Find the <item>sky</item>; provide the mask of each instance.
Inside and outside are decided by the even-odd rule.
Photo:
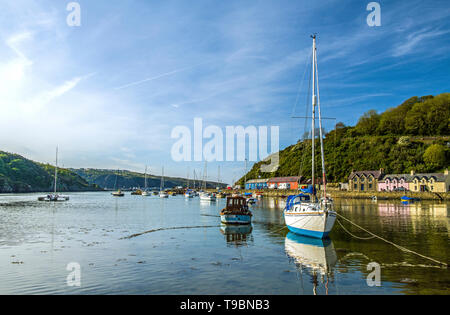
[[[59,149],[60,166],[69,167],[125,169],[143,172],[147,164],[151,174],[160,174],[163,165],[167,176],[192,176],[194,170],[200,175],[204,162],[179,162],[172,160],[171,149],[176,141],[170,136],[175,126],[185,126],[193,130],[194,117],[202,118],[204,126],[215,125],[225,131],[226,126],[279,126],[279,145],[282,149],[296,142],[303,133],[304,122],[290,117],[304,115],[308,94],[308,81],[305,77],[311,52],[311,33],[317,33],[318,65],[322,115],[353,126],[362,114],[372,108],[380,112],[398,105],[409,97],[450,92],[450,3],[446,1],[378,1],[381,9],[381,26],[369,27],[366,21],[368,1],[325,0],[321,1],[193,0],[189,1],[153,0],[79,0],[81,26],[69,26],[66,20],[70,12],[65,9],[69,0],[0,0],[0,150],[17,153],[36,161],[53,163],[56,145]],[[212,162],[208,162],[208,179],[217,180],[219,165],[221,180],[229,183],[242,177],[245,169],[242,161]],[[334,128],[334,120],[323,122],[326,129]]]

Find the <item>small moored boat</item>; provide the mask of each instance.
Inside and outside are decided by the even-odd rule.
[[[194,197],[194,193],[191,189],[187,189],[184,195],[186,199],[187,198],[192,198]]]
[[[215,194],[211,193],[202,192],[201,194],[200,192],[200,200],[205,201],[216,201],[216,197]]]
[[[58,169],[58,147],[56,147],[56,159],[55,166],[54,185],[54,190],[53,194],[49,194],[45,196],[42,197],[38,197],[38,201],[57,202],[65,201],[69,200],[69,196],[65,196],[57,194],[57,189]]]
[[[228,197],[226,206],[220,213],[221,218],[221,222],[227,224],[250,224],[251,222],[252,214],[248,207],[247,203],[245,198],[241,197]]]
[[[160,198],[168,198],[169,196],[169,195],[164,189],[164,167],[162,167],[162,172],[161,183],[159,195]]]
[[[123,197],[124,195],[124,193],[119,189],[120,190],[111,193],[111,195],[115,196],[116,197]]]

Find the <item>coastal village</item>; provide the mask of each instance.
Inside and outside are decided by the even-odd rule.
[[[347,182],[343,182],[336,184],[329,184],[332,191],[346,191],[356,193],[375,193],[400,192],[404,194],[411,193],[423,193],[421,194],[430,193],[436,195],[437,199],[443,198],[450,190],[450,178],[448,169],[441,173],[417,173],[412,171],[408,174],[386,174],[384,169],[375,170],[353,171],[349,174]],[[246,190],[298,190],[311,184],[311,179],[306,179],[300,176],[291,176],[287,177],[275,177],[263,179],[251,179],[246,182],[245,187]],[[315,180],[319,190],[323,188],[321,177]]]

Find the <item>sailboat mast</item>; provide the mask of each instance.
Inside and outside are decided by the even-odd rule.
[[[315,65],[316,43],[316,35],[312,35],[313,40],[312,67],[312,186],[314,196],[315,194],[315,110],[316,104],[315,83]]]
[[[147,189],[147,165],[145,168],[145,176],[144,174],[145,178],[145,184],[144,182],[145,188],[145,192]]]
[[[207,190],[206,189],[207,170],[207,161],[205,160],[204,172],[203,177],[203,189]]]
[[[187,179],[187,189],[189,189],[189,179],[190,173],[190,169],[188,166]]]
[[[218,167],[218,184],[220,184],[220,164]]]
[[[321,153],[322,174],[323,193],[323,197],[326,197],[326,175],[324,153],[323,137],[322,122],[321,116],[320,97],[319,88],[318,75],[317,56],[317,52],[315,56],[316,71],[317,91],[318,104],[319,126],[320,137]]]
[[[195,188],[196,174],[195,170],[194,168],[193,175],[193,188],[195,191],[196,186]]]
[[[55,168],[54,189],[54,193],[56,196],[57,188],[57,176],[58,160],[58,146],[56,147],[56,151]]]
[[[164,187],[164,167],[162,167],[162,175],[161,180],[160,191],[162,191]]]
[[[244,175],[245,173],[244,178],[244,191],[246,188],[246,181],[247,167],[247,159],[245,159],[245,166]]]

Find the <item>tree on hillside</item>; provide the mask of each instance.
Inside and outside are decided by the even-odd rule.
[[[362,117],[359,119],[357,124],[355,128],[358,133],[362,135],[374,135],[378,127],[379,121],[380,121],[380,117],[375,110],[369,110],[368,112],[364,113]]]
[[[415,103],[419,102],[420,98],[415,96],[410,98],[397,107],[391,108],[386,111],[380,115],[380,120],[377,132],[378,135],[400,135],[404,133],[405,125],[404,119],[406,115],[411,109]]]
[[[437,144],[433,144],[426,149],[423,155],[423,159],[426,164],[431,168],[435,169],[437,168],[441,168],[445,166],[446,159],[445,154],[445,148],[441,145]]]

